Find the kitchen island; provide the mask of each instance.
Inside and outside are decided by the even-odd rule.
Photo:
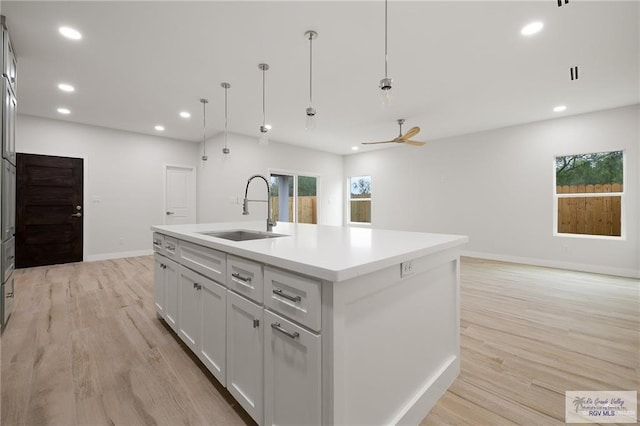
[[[228,240],[207,234],[225,231],[244,230],[264,231],[264,221],[256,222],[154,226],[155,269],[154,274],[156,309],[158,313],[221,383],[259,424],[307,424],[340,425],[417,424],[422,420],[459,373],[459,249],[468,240],[465,236],[393,231],[354,227],[340,227],[279,223],[273,232],[282,236],[241,241]]]

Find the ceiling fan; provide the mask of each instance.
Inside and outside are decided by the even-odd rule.
[[[420,132],[420,128],[416,126],[409,129],[403,136],[402,131],[402,126],[406,119],[398,119],[397,122],[400,128],[399,135],[395,138],[391,140],[386,141],[374,142],[363,142],[362,144],[368,145],[369,144],[399,143],[402,143],[413,146],[422,146],[426,144],[425,142],[422,142],[410,140],[410,138],[414,136]]]

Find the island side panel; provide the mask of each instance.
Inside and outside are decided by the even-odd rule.
[[[413,274],[402,277],[400,265],[342,282],[333,284],[332,360],[331,365],[333,391],[332,418],[327,424],[345,425],[362,424],[416,424],[421,421],[460,372],[459,326],[459,249],[451,249],[413,260]]]

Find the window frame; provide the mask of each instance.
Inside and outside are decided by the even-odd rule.
[[[298,224],[298,176],[308,177],[312,177],[316,179],[316,204],[317,208],[316,215],[316,224],[321,224],[321,193],[321,174],[299,171],[294,171],[282,169],[269,169],[268,174],[269,178],[269,182],[271,182],[271,175],[281,175],[292,176],[294,180],[293,183],[293,221],[282,223],[287,223]]]
[[[372,197],[366,198],[361,198],[351,199],[351,179],[355,177],[368,177],[371,182],[371,189],[370,193],[372,196],[373,180],[372,175],[368,174],[358,174],[356,175],[351,175],[347,177],[346,182],[347,189],[346,192],[346,224],[350,226],[354,226],[371,227],[373,218],[372,210]],[[351,201],[370,201],[370,210],[369,215],[372,221],[368,222],[351,222]]]
[[[616,241],[627,240],[626,231],[625,196],[627,185],[627,167],[626,162],[627,156],[625,148],[615,149],[593,150],[582,152],[577,152],[561,154],[554,154],[552,159],[553,193],[553,237],[586,239],[601,240],[612,240]],[[557,193],[557,183],[556,158],[560,157],[576,155],[585,155],[599,153],[618,152],[622,152],[622,192],[580,193]],[[592,197],[620,197],[620,236],[568,233],[564,233],[558,232],[558,207],[559,199],[564,198],[590,198]]]

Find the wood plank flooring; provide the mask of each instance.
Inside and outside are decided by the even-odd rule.
[[[16,270],[16,298],[13,314],[1,337],[1,425],[252,425],[252,420],[155,315],[152,290],[153,258],[143,257]],[[640,390],[640,284],[635,280],[465,258],[461,270],[461,323],[462,373],[425,419],[421,425],[564,425],[564,391],[569,390]]]

